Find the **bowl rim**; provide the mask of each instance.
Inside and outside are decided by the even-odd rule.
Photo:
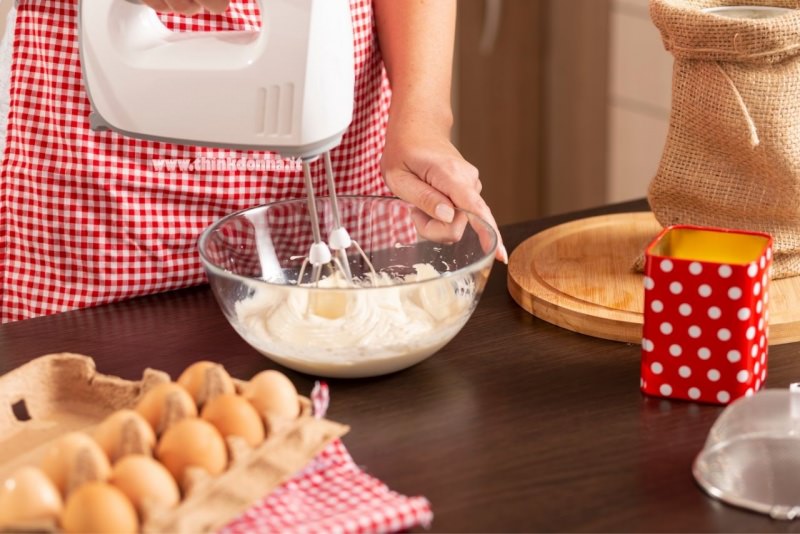
[[[386,286],[360,286],[352,288],[332,287],[313,287],[305,285],[276,283],[259,278],[241,275],[229,271],[217,265],[208,258],[204,251],[204,245],[216,229],[222,226],[228,221],[250,211],[288,204],[307,203],[307,198],[298,197],[253,206],[235,211],[218,219],[205,228],[198,238],[196,246],[204,268],[226,278],[245,283],[258,283],[293,290],[331,291],[352,290],[384,290],[392,288],[409,287],[430,283],[446,278],[461,276],[465,273],[477,271],[488,265],[492,266],[498,244],[498,234],[488,221],[473,212],[455,206],[455,212],[462,212],[480,222],[490,233],[492,244],[489,252],[485,252],[471,264],[452,271],[441,272],[439,277],[393,284]],[[410,207],[416,207],[412,203],[395,196],[367,195],[337,195],[337,200],[365,200],[398,201]],[[316,200],[328,200],[332,197],[316,195]]]

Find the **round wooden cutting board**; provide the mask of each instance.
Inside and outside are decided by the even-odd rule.
[[[599,338],[636,343],[641,342],[644,304],[643,275],[633,270],[632,265],[662,228],[649,211],[599,216],[575,221],[554,227],[532,236],[513,251],[509,260],[508,287],[511,295],[520,306],[537,317],[567,329]],[[800,341],[800,277],[771,281],[769,342],[774,345]]]

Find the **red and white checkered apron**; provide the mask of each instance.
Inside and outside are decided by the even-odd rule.
[[[185,162],[275,158],[270,154],[213,149],[131,139],[112,132],[94,133],[89,127],[90,106],[81,80],[77,36],[77,0],[21,0],[17,9],[12,66],[7,144],[0,179],[0,322],[8,322],[203,283],[205,279],[195,245],[201,231],[219,217],[244,208],[281,199],[304,197],[301,169],[291,166],[276,170],[206,167],[202,169],[156,168],[165,160]],[[355,104],[353,121],[341,145],[331,152],[340,195],[389,195],[379,169],[390,100],[390,90],[376,42],[371,0],[351,0],[355,45]],[[164,23],[176,32],[258,28],[259,16],[255,0],[233,0],[225,15],[161,16]],[[313,164],[317,194],[327,194],[321,162]]]

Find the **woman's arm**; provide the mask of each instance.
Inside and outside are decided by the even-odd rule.
[[[453,122],[451,99],[452,68],[455,36],[456,0],[373,0],[380,46],[393,92],[386,143],[382,160],[382,168],[387,183],[393,193],[419,207],[429,217],[423,222],[427,235],[446,235],[452,230],[453,206],[476,213],[488,221],[498,230],[492,213],[480,195],[481,187],[478,170],[464,159],[450,141],[450,132]],[[497,254],[497,259],[507,262],[507,253],[500,239]]]
[[[373,0],[380,47],[393,89],[392,114],[398,117],[426,119],[426,126],[436,128],[439,134],[449,134],[453,119],[451,104],[451,85],[454,48],[456,13],[456,0]]]

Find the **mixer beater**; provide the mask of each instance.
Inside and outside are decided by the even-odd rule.
[[[298,277],[297,283],[301,285],[306,270],[309,264],[312,266],[311,283],[316,287],[321,279],[323,267],[328,266],[330,270],[330,276],[336,276],[336,269],[341,273],[347,285],[354,285],[353,277],[348,258],[347,249],[354,247],[372,274],[371,281],[374,285],[377,277],[374,267],[361,247],[349,234],[342,224],[337,198],[332,164],[329,150],[320,156],[302,159],[305,186],[313,240],[308,255],[303,261]],[[324,159],[325,175],[330,201],[330,206],[333,225],[327,244],[322,240],[317,205],[311,175],[310,164],[321,157]],[[331,251],[335,253],[335,258]]]

